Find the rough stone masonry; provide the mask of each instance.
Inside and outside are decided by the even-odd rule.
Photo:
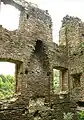
[[[53,43],[52,36],[52,21],[50,16],[47,11],[42,10],[37,7],[37,6],[27,2],[23,0],[0,0],[5,4],[9,4],[14,6],[21,11],[20,16],[19,25],[18,29],[14,31],[10,31],[4,28],[0,24],[0,59],[1,61],[5,61],[12,62],[16,64],[16,81],[15,90],[16,94],[12,99],[8,100],[0,101],[0,120],[64,120],[64,115],[67,115],[68,113],[72,114],[73,120],[77,120],[77,106],[83,106],[84,100],[84,64],[83,60],[84,58],[84,25],[79,18],[72,17],[68,16],[64,17],[62,22],[62,26],[59,33],[59,45]],[[62,92],[54,93],[53,86],[53,70],[54,68],[58,70],[60,70],[60,91]]]

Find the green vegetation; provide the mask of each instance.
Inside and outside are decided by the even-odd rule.
[[[84,120],[84,111],[80,111],[79,113],[78,111],[78,120]]]
[[[13,96],[14,94],[14,77],[10,75],[5,75],[1,74],[0,77],[0,99],[5,99]]]
[[[59,88],[59,79],[60,75],[59,70],[55,69],[53,69],[53,88],[54,90],[58,90]]]

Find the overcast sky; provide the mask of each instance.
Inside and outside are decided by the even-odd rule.
[[[53,41],[57,43],[58,43],[59,37],[59,30],[61,26],[61,21],[63,18],[63,17],[67,15],[67,14],[71,16],[76,16],[82,19],[83,22],[84,20],[84,0],[27,0],[25,1],[29,1],[38,5],[39,8],[46,10],[48,10],[52,18],[53,24]],[[10,30],[16,29],[19,21],[19,11],[15,9],[16,8],[10,6],[10,7],[6,5],[2,5],[0,16],[0,24],[1,24],[5,27]]]
[[[27,0],[25,1],[29,1],[38,5],[39,8],[46,10],[48,10],[52,18],[53,24],[53,41],[57,42],[58,44],[59,36],[59,30],[61,26],[61,21],[63,18],[63,17],[67,15],[67,14],[73,16],[77,16],[83,20],[81,21],[84,21],[84,17],[83,13],[84,9],[84,0]],[[11,7],[4,5],[2,5],[1,13],[0,17],[1,17],[0,19],[0,23],[4,25],[3,26],[7,28],[13,30],[11,29],[16,29],[17,27],[17,25],[19,21],[19,14],[18,10],[17,10],[13,7],[9,6]]]
[[[27,0],[25,1],[30,1],[38,4],[38,6],[42,9],[48,10],[52,18],[53,24],[53,42],[54,40],[57,44],[59,40],[59,32],[61,25],[61,21],[63,18],[63,17],[67,15],[67,14],[71,16],[76,16],[82,19],[83,22],[84,20],[84,13],[83,15],[84,7],[84,0]]]

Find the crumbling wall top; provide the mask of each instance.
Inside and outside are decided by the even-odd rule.
[[[13,6],[21,11],[26,11],[26,13],[31,15],[36,18],[41,20],[42,21],[46,22],[47,23],[51,23],[51,21],[52,21],[50,16],[48,12],[48,10],[43,10],[39,9],[37,5],[30,2],[28,2],[24,0],[1,0],[1,2],[5,3],[3,4],[8,4]]]
[[[29,6],[38,7],[37,4],[34,4],[30,2],[28,2],[24,0],[1,0],[1,2],[3,2],[5,4],[9,4],[14,6],[21,10],[23,7],[25,9],[29,7]]]
[[[63,18],[62,23],[62,27],[68,23],[72,22],[75,23],[82,23],[81,19],[80,19],[77,17],[67,15]]]

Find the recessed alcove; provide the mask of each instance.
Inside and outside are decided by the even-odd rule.
[[[35,53],[39,53],[43,51],[43,44],[41,40],[37,40],[36,42],[35,49]]]

